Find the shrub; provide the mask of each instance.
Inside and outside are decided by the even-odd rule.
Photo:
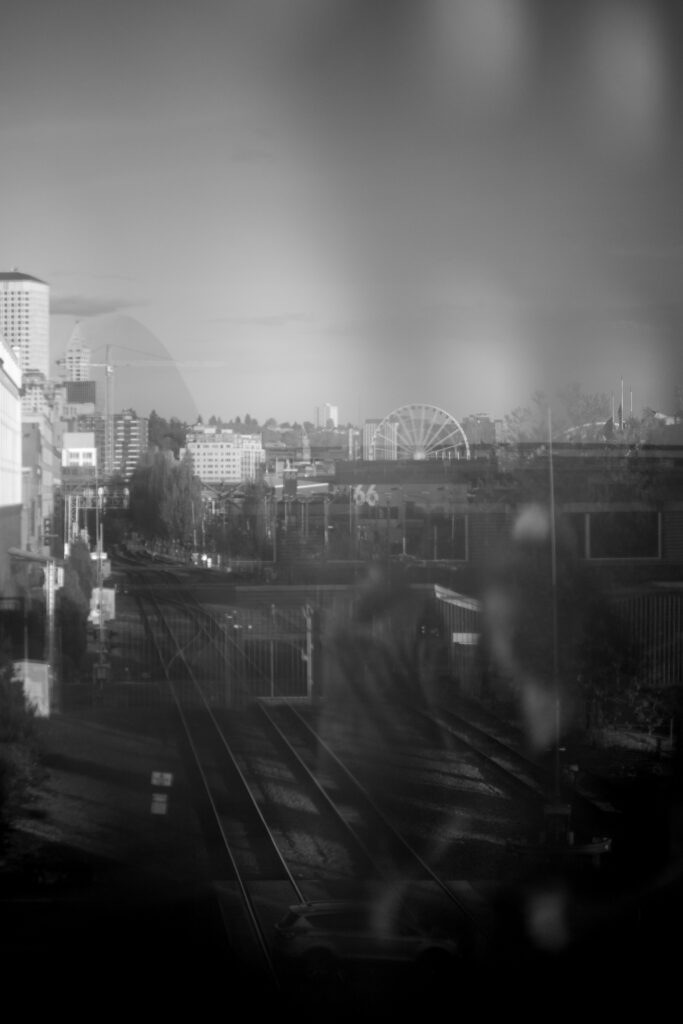
[[[26,700],[22,683],[14,678],[12,662],[4,660],[0,666],[0,843],[4,842],[17,819],[31,801],[34,786],[42,776],[38,742],[36,734],[34,709]]]

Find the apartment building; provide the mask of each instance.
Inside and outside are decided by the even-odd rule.
[[[205,483],[239,482],[257,479],[261,467],[265,461],[265,453],[262,443],[261,435],[240,434],[232,430],[205,426],[198,424],[188,431],[186,451],[191,455],[195,474]]]
[[[137,465],[142,454],[148,449],[148,418],[138,417],[134,410],[127,409],[113,416],[114,439],[114,473],[119,474],[126,480],[130,479]]]

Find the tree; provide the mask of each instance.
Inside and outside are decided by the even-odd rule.
[[[169,422],[160,416],[153,410],[150,414],[148,425],[148,445],[151,450],[156,448],[163,451],[171,450],[177,458],[180,448],[185,447],[186,442],[187,426],[173,416]]]
[[[187,453],[180,462],[172,465],[160,502],[160,517],[164,526],[164,535],[172,541],[185,545],[193,541],[196,523],[201,520],[201,482],[193,474],[191,458]]]
[[[42,776],[42,766],[40,762],[40,751],[35,730],[35,714],[31,705],[27,702],[22,683],[15,678],[13,663],[4,650],[0,655],[0,849],[6,843],[13,824],[30,802],[33,788]]]
[[[542,442],[548,440],[548,413],[549,403],[547,397],[543,391],[537,390],[532,394],[532,406],[518,407],[505,416],[505,431],[508,438],[514,442],[521,443],[538,441]],[[555,431],[555,424],[552,425]]]
[[[64,585],[57,592],[55,615],[61,638],[63,668],[67,669],[67,675],[71,671],[77,672],[82,664],[87,648],[87,622],[90,609],[91,594],[96,581],[95,569],[87,546],[83,541],[77,540],[71,545],[70,552],[64,567]]]
[[[568,427],[597,426],[601,429],[610,415],[610,397],[603,393],[583,393],[581,386],[577,381],[572,384],[558,391],[558,396],[564,407],[566,423]]]
[[[133,522],[140,533],[148,539],[187,544],[192,540],[196,524],[201,518],[201,483],[193,473],[191,456],[187,452],[181,461],[175,460],[169,452],[148,452],[140,461],[131,478],[130,485],[130,511]]]
[[[76,540],[71,544],[69,554],[65,566],[65,578],[73,576],[83,597],[84,602],[89,606],[90,599],[95,580],[96,574],[87,544],[81,540]]]

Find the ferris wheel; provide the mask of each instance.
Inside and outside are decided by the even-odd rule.
[[[470,448],[465,432],[456,419],[444,410],[431,405],[419,404],[409,404],[396,409],[384,418],[375,428],[370,448],[370,458],[377,460],[395,460],[458,459],[470,457]]]

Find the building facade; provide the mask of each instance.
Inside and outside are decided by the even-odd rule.
[[[10,572],[9,549],[21,547],[22,473],[22,448],[21,397],[22,375],[18,358],[0,334],[0,598],[11,596],[12,586]]]
[[[192,458],[194,472],[203,483],[226,483],[256,480],[265,461],[265,452],[262,443],[261,435],[249,435],[237,433],[233,430],[208,427],[199,424],[188,431],[186,449]]]
[[[49,554],[55,509],[55,495],[61,484],[61,449],[55,442],[53,417],[49,411],[22,416],[23,507],[22,528],[22,548],[43,554]]]
[[[114,415],[114,462],[113,469],[115,474],[120,474],[126,481],[130,480],[142,454],[148,449],[148,418],[138,417],[134,410],[128,409]]]
[[[94,432],[80,432],[76,433],[68,432],[63,435],[63,443],[61,461],[62,469],[85,468],[91,469],[95,479],[97,468],[97,452]]]
[[[64,366],[66,380],[74,382],[91,380],[91,368],[90,363],[91,349],[86,345],[81,325],[77,321],[65,351]]]
[[[326,428],[331,421],[332,428],[337,428],[339,417],[338,406],[326,402],[325,404],[316,408],[316,426],[319,428]]]
[[[364,422],[362,451],[364,460],[379,461],[396,460],[398,456],[398,424],[394,422],[388,422],[378,419],[368,419]],[[378,432],[379,424],[383,424],[381,436]]]
[[[19,364],[23,371],[33,370],[42,373],[45,379],[50,377],[49,320],[49,284],[15,269],[10,272],[0,272],[0,330],[10,347],[17,352]]]

